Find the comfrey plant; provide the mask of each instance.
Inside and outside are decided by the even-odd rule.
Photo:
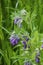
[[[11,34],[11,36],[10,36],[10,43],[11,43],[11,45],[13,45],[14,48],[13,49],[15,48],[15,45],[17,48],[16,50],[18,54],[17,55],[18,62],[16,61],[19,64],[19,62],[20,62],[20,65],[33,65],[36,64],[36,65],[39,64],[40,65],[40,61],[41,60],[40,57],[41,57],[41,52],[38,52],[41,51],[40,46],[41,45],[41,47],[43,49],[43,44],[41,45],[41,43],[39,42],[39,33],[36,28],[32,28],[33,26],[31,25],[31,20],[30,20],[30,24],[29,24],[29,22],[28,23],[29,25],[31,25],[31,29],[30,30],[31,30],[31,34],[29,35],[27,29],[25,28],[25,23],[26,23],[27,27],[29,26],[28,26],[26,21],[29,21],[27,20],[28,19],[28,14],[27,14],[27,11],[24,10],[21,10],[21,12],[23,14],[17,15],[14,17],[14,31],[16,32],[14,34]],[[25,62],[24,61],[27,57],[28,61],[26,60]],[[24,63],[21,63],[21,61],[23,60]],[[38,43],[40,43],[40,45],[38,46]],[[23,18],[26,18],[26,21]],[[31,18],[34,18],[31,16]],[[30,62],[30,60],[32,61]],[[21,26],[21,25],[23,25]],[[19,58],[19,57],[21,57]],[[19,60],[19,59],[21,59]],[[20,61],[20,60],[22,60]],[[24,15],[23,15],[24,14]],[[33,19],[32,19],[33,20]],[[29,28],[28,28],[29,29]],[[41,40],[41,39],[40,40]],[[17,46],[16,45],[17,45]],[[15,52],[16,53],[16,52]],[[19,56],[19,57],[18,56]],[[29,62],[28,62],[29,61]],[[14,64],[14,63],[13,63]]]
[[[0,3],[0,65],[43,65],[43,0],[1,0]],[[11,31],[15,31],[15,33],[14,33]],[[12,34],[10,33],[12,32]]]

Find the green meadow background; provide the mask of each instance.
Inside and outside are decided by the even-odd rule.
[[[39,64],[35,63],[34,59],[33,61],[35,54],[35,52],[32,51],[34,51],[34,49],[37,47],[41,47],[39,46],[43,43],[38,42],[43,38],[43,0],[0,0],[0,65],[24,65],[24,59],[27,58],[31,58],[33,60],[32,63],[34,65],[34,64],[37,65]],[[20,29],[14,25],[13,20],[14,22],[14,16],[18,14],[15,14],[16,11],[17,13],[21,10],[24,9],[29,13],[25,16],[27,17],[25,19],[24,17],[25,23],[23,23],[23,27],[21,31],[22,33],[22,30],[25,34],[25,32],[29,32],[30,33],[30,37],[33,39],[29,42],[32,43],[33,48],[32,46],[31,49],[32,50],[28,53],[27,51],[27,54],[25,54],[23,49],[22,51],[20,46],[19,48],[19,44],[17,47],[12,47],[9,41],[9,38],[12,31],[15,30],[17,34],[18,32],[19,34]],[[43,65],[43,51],[41,51],[41,57],[40,55],[41,60],[41,64],[38,65]],[[30,25],[26,23],[29,23],[27,21],[29,15],[30,20],[29,21]],[[33,52],[33,56],[32,54],[31,56],[27,55],[30,53],[31,54]],[[24,52],[25,55],[26,56],[21,56],[21,54],[23,54]],[[35,26],[35,31],[34,29]],[[18,3],[18,5],[16,4]],[[17,5],[17,8],[16,6]]]

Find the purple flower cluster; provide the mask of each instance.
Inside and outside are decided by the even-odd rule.
[[[12,35],[11,34],[10,41],[12,45],[14,45],[18,44],[18,43],[20,39],[19,37]]]
[[[16,34],[16,37],[13,33],[10,37],[10,41],[12,45],[17,45],[20,40],[20,39]],[[27,41],[30,39],[26,36],[22,37],[26,40],[24,40],[22,42],[24,46],[24,49],[28,48],[27,47]],[[21,38],[21,40],[22,40],[22,39]]]

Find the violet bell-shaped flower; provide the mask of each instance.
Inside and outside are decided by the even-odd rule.
[[[40,62],[40,58],[38,57],[37,56],[35,60],[37,64],[38,63]]]
[[[14,45],[18,44],[19,40],[20,40],[19,37],[17,37],[13,35],[11,35],[10,40],[11,44]]]

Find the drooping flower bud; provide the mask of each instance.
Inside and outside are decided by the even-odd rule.
[[[22,42],[23,43],[25,50],[27,46],[26,41],[22,41]]]
[[[39,63],[40,62],[40,58],[38,57],[35,58],[36,63]]]
[[[14,34],[10,36],[10,41],[12,45],[14,45],[18,44],[19,40],[20,40],[19,37],[15,36],[14,35]]]

